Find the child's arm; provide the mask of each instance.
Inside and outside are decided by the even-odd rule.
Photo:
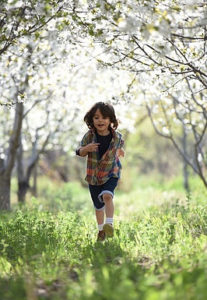
[[[76,153],[80,156],[84,157],[84,156],[88,155],[89,152],[93,152],[98,150],[98,147],[99,143],[90,143],[85,146],[83,147],[80,147]]]
[[[120,157],[120,156],[124,157],[125,156],[125,152],[123,146],[124,148],[124,141],[121,137],[119,148],[118,146],[117,152],[117,156]]]
[[[92,142],[92,136],[90,131],[88,131],[84,136],[81,141],[80,146],[76,151],[76,155],[83,157],[88,155],[89,152],[97,151],[99,143],[96,143]]]

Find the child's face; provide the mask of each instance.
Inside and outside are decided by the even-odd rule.
[[[94,126],[99,134],[101,135],[105,135],[109,134],[109,129],[108,129],[111,122],[110,123],[110,118],[108,117],[103,117],[103,116],[98,108],[93,117],[93,122]]]

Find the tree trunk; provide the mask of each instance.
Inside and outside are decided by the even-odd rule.
[[[18,186],[18,202],[23,204],[24,202],[25,204],[25,199],[27,191],[29,187],[29,184],[27,180],[24,175],[23,157],[23,151],[22,140],[22,136],[20,133],[19,140],[19,147],[17,151],[17,168]]]
[[[0,175],[0,210],[10,210],[10,190],[11,182],[10,177],[6,179],[4,175]]]
[[[19,145],[19,136],[21,132],[23,115],[23,105],[22,103],[18,103],[16,104],[15,113],[13,127],[9,143],[9,146],[6,159],[1,159],[0,162],[0,210],[9,210],[10,208],[10,194],[11,178],[12,168],[13,170],[16,155],[17,149]]]
[[[29,185],[27,181],[20,181],[22,182],[18,182],[18,202],[21,203],[25,203],[26,194],[29,188]]]
[[[33,185],[31,189],[32,193],[33,196],[36,197],[37,197],[37,163],[36,163],[33,170]]]
[[[187,165],[186,161],[183,161],[183,181],[184,187],[188,194],[190,192],[189,179],[188,165]]]
[[[20,137],[20,146],[18,150],[17,162],[18,188],[18,202],[21,203],[25,203],[26,195],[30,187],[30,183],[29,185],[30,180],[33,170],[35,170],[36,167],[39,159],[38,154],[34,153],[29,164],[26,169],[27,170],[24,170],[23,161],[23,149],[21,139]],[[35,187],[35,194],[36,192],[36,185]],[[31,189],[31,190],[33,194],[33,189]]]
[[[188,194],[190,193],[189,178],[188,165],[185,159],[183,159],[183,184],[185,189]],[[187,136],[185,127],[183,124],[183,129],[182,144],[183,152],[186,157],[187,157]]]

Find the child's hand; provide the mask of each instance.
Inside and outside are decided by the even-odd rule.
[[[91,143],[85,146],[86,151],[91,152],[97,151],[98,149],[98,145],[99,147],[100,143]]]
[[[125,151],[122,149],[118,149],[117,152],[117,156],[120,157],[120,156],[124,157],[125,155]]]

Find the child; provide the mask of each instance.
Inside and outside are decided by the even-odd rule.
[[[121,134],[116,131],[118,124],[113,106],[107,103],[102,102],[98,102],[87,112],[84,118],[89,130],[84,136],[81,142],[81,146],[76,150],[76,154],[80,156],[88,156],[87,163],[87,175],[85,179],[88,183],[91,196],[95,209],[99,232],[98,233],[97,241],[103,241],[107,237],[113,237],[113,224],[114,206],[113,202],[114,190],[116,188],[120,175],[121,164],[119,160],[119,156],[124,156],[123,143],[124,145]],[[104,225],[104,209],[106,216],[106,221]]]

